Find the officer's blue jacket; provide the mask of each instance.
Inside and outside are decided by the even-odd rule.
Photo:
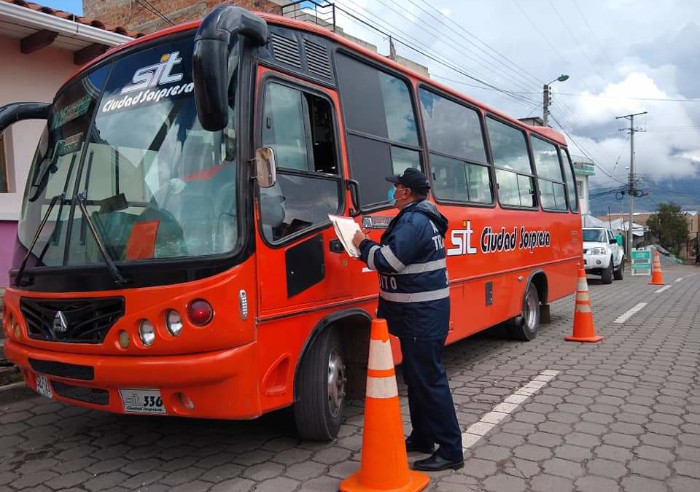
[[[444,239],[448,223],[446,218],[438,212],[434,204],[424,200],[406,205],[391,222],[381,238],[381,244],[365,239],[360,245],[361,258],[371,270],[379,272],[379,303],[378,316],[387,320],[390,333],[399,337],[439,339],[447,336],[450,312],[449,289],[446,267],[446,257]]]

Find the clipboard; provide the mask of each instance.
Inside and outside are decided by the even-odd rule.
[[[328,216],[334,228],[336,235],[341,242],[345,250],[350,256],[355,258],[360,256],[360,252],[358,248],[356,248],[352,242],[353,237],[357,231],[361,230],[358,224],[353,219],[346,217],[331,215],[329,214]]]

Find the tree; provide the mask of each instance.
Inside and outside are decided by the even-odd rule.
[[[651,215],[647,221],[647,224],[652,234],[658,237],[660,245],[678,255],[681,245],[687,241],[689,234],[688,224],[684,215],[681,211],[681,207],[672,202],[659,204],[657,213]]]

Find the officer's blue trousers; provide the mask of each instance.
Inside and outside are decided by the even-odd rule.
[[[403,356],[402,369],[404,380],[408,387],[409,408],[413,430],[410,438],[415,442],[422,444],[439,443],[438,455],[446,459],[455,461],[463,459],[461,434],[442,358],[445,339],[424,339],[412,338],[399,338]]]

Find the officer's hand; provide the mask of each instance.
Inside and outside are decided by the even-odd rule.
[[[368,235],[359,230],[354,234],[352,242],[354,246],[359,248],[360,243],[365,239],[369,239]]]

